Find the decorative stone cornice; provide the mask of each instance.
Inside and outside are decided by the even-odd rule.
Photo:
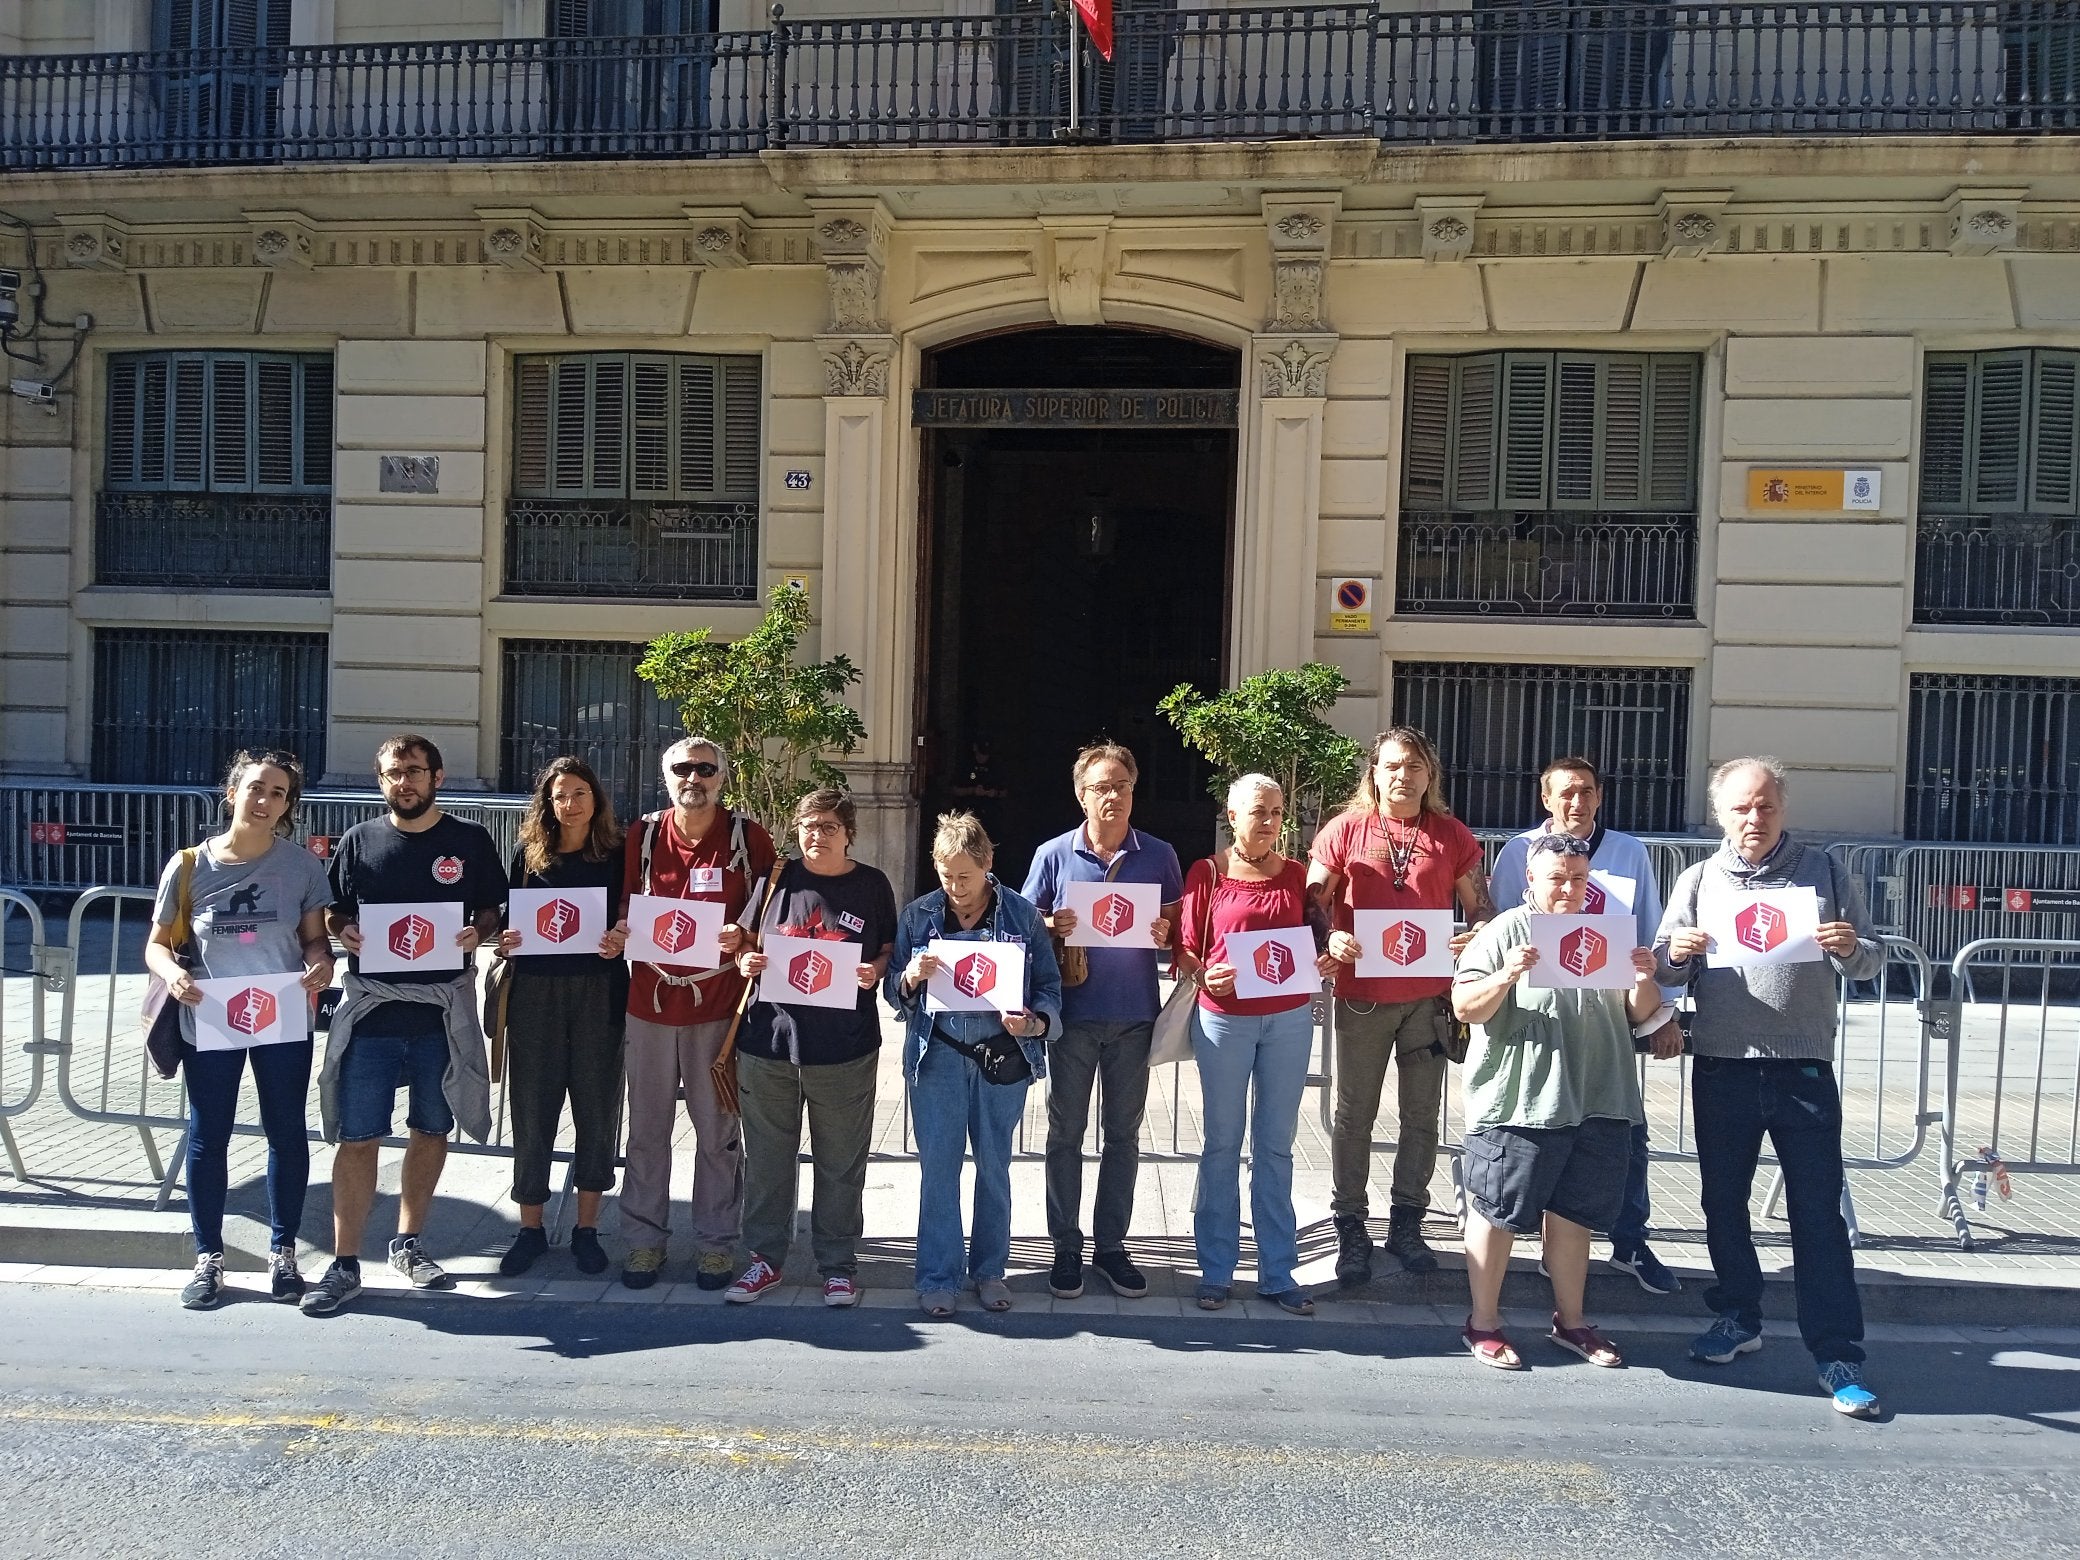
[[[73,216],[61,214],[56,218],[62,230],[60,253],[63,262],[67,267],[124,271],[129,263],[129,230],[126,224],[102,216]]]
[[[833,333],[880,334],[886,330],[883,290],[887,243],[893,224],[879,200],[812,201],[816,247],[824,264],[829,301],[829,327]]]
[[[1718,249],[1726,238],[1727,224],[1725,214],[1733,193],[1727,190],[1709,191],[1665,191],[1656,206],[1662,222],[1662,253],[1670,258],[1696,259]]]
[[[2025,189],[1975,189],[1962,187],[1955,191],[1944,208],[1949,222],[1949,249],[1954,255],[1986,255],[2018,248],[2020,229],[2020,204],[2029,192]]]
[[[249,211],[244,214],[251,230],[251,256],[254,264],[281,269],[311,269],[314,264],[317,233],[312,223],[300,212]]]
[[[527,271],[545,270],[547,228],[539,214],[528,208],[479,208],[476,213],[482,225],[483,263]]]
[[[1314,332],[1289,335],[1267,334],[1256,337],[1256,361],[1258,365],[1260,398],[1267,399],[1320,398],[1326,395],[1326,370],[1339,338],[1331,332]]]
[[[896,352],[895,338],[887,335],[823,335],[814,338],[824,364],[827,397],[880,399],[888,395],[889,367]]]
[[[1341,201],[1339,193],[1265,196],[1262,203],[1273,260],[1273,306],[1269,330],[1317,332],[1327,329],[1324,311],[1325,263]]]
[[[1484,195],[1459,195],[1417,196],[1414,202],[1421,239],[1421,256],[1427,262],[1454,262],[1466,259],[1471,254],[1474,243],[1476,215],[1484,201]]]
[[[748,263],[751,217],[742,207],[720,208],[686,207],[685,213],[692,230],[692,254],[695,262],[709,269],[736,269]]]

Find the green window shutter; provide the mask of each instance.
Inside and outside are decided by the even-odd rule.
[[[1649,359],[1635,355],[1612,355],[1599,364],[1602,374],[1601,399],[1602,427],[1598,444],[1597,503],[1604,509],[1639,509],[1645,504],[1650,443],[1648,427]]]
[[[1554,357],[1552,353],[1510,353],[1503,354],[1500,508],[1543,508],[1550,502],[1549,459],[1553,421]]]
[[[1484,354],[1454,360],[1450,415],[1452,435],[1450,509],[1482,511],[1498,508],[1498,441],[1502,422],[1501,407],[1502,364],[1500,354]]]
[[[677,495],[673,466],[672,413],[673,360],[665,356],[637,356],[631,360],[631,390],[629,495],[638,499],[668,499]]]
[[[1926,510],[1959,512],[1968,508],[1967,494],[1970,488],[1970,420],[1975,363],[1971,354],[1929,353],[1925,361],[1920,484],[1920,504]]]
[[[590,490],[593,496],[625,497],[628,489],[626,462],[629,413],[628,394],[629,359],[624,356],[602,356],[592,359],[592,446],[590,464]]]
[[[1554,360],[1550,505],[1555,509],[1586,509],[1596,507],[1606,423],[1604,402],[1606,377],[1612,364],[1604,355],[1561,353]],[[1633,464],[1636,468],[1637,429],[1635,419]]]
[[[737,357],[723,360],[723,496],[731,499],[756,501],[759,491],[759,478],[762,459],[760,380],[760,361],[754,357]]]
[[[587,495],[590,464],[591,408],[591,366],[589,360],[581,357],[552,359],[552,408],[549,495],[561,497],[578,497]]]
[[[1700,360],[1693,355],[1656,355],[1647,360],[1649,402],[1646,417],[1647,468],[1641,498],[1646,508],[1683,512],[1695,508],[1702,373]]]
[[[254,413],[255,439],[254,490],[286,493],[298,487],[297,451],[299,427],[299,360],[286,356],[262,355],[256,360]]]
[[[168,398],[168,467],[166,487],[178,491],[203,491],[207,487],[209,472],[207,359],[200,354],[174,354],[170,367]]]
[[[1453,363],[1447,358],[1412,356],[1409,361],[1406,390],[1407,408],[1404,418],[1403,504],[1412,508],[1444,508],[1447,502],[1447,476],[1449,468]]]
[[[713,498],[719,495],[721,470],[719,436],[721,389],[718,361],[703,357],[683,357],[678,364],[678,442],[680,495],[687,498]]]
[[[170,403],[171,363],[166,356],[152,356],[142,360],[138,444],[137,485],[143,489],[165,488],[169,480]]]
[[[253,358],[245,354],[213,354],[209,361],[209,489],[215,493],[251,492],[254,480],[254,429]]]
[[[544,357],[522,358],[516,367],[513,464],[515,496],[544,497],[550,492],[552,429],[551,402],[552,363]]]
[[[119,357],[109,359],[104,472],[104,485],[109,488],[132,487],[139,485],[140,439],[143,405],[143,375],[145,364],[136,357]]]
[[[1979,513],[2018,513],[2025,507],[2025,473],[2028,425],[2027,412],[2030,353],[2026,351],[1988,352],[1979,356],[1972,445],[1976,459],[1969,490],[1972,510]]]
[[[299,449],[299,487],[308,492],[330,492],[333,482],[335,423],[335,377],[333,357],[316,353],[300,360]]]
[[[2039,514],[2073,515],[2080,512],[2080,352],[2039,349],[2035,354],[2032,375],[2029,510]]]

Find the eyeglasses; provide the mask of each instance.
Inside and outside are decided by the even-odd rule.
[[[1087,784],[1084,788],[1086,794],[1101,796],[1117,796],[1129,794],[1134,790],[1134,783],[1130,781],[1124,782],[1104,782]]]
[[[420,764],[406,768],[379,771],[379,778],[390,784],[398,784],[429,776],[432,771],[427,767]]]
[[[682,761],[669,766],[670,773],[677,778],[684,779],[692,775],[698,775],[703,778],[711,778],[719,773],[720,767],[717,763],[706,761]]]
[[[1549,832],[1540,835],[1530,843],[1528,854],[1534,856],[1545,853],[1567,856],[1590,857],[1592,853],[1590,843],[1578,837],[1561,833]]]
[[[840,835],[845,829],[841,822],[824,820],[801,820],[796,826],[799,833],[806,836]]]

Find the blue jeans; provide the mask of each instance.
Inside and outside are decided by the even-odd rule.
[[[339,1141],[356,1143],[390,1136],[396,1093],[401,1086],[408,1090],[407,1125],[411,1131],[442,1136],[452,1134],[456,1121],[445,1100],[443,1081],[449,1062],[449,1044],[442,1010],[434,1004],[389,1001],[373,1009],[355,1028],[339,1066]]]
[[[185,1169],[191,1225],[197,1254],[223,1251],[223,1222],[228,1190],[228,1153],[242,1076],[250,1055],[261,1121],[269,1144],[267,1183],[272,1245],[293,1246],[298,1236],[308,1184],[310,1159],[306,1107],[313,1062],[313,1044],[309,1040],[260,1046],[249,1050],[190,1050],[182,1060],[190,1106]]]
[[[1622,1208],[1609,1233],[1614,1253],[1626,1252],[1637,1249],[1645,1243],[1650,1210],[1648,1179],[1650,1164],[1648,1127],[1643,1122],[1633,1125],[1630,1158]]]
[[[1793,1253],[1798,1321],[1803,1342],[1820,1363],[1863,1361],[1863,1319],[1841,1199],[1844,1182],[1841,1103],[1832,1068],[1828,1063],[1770,1059],[1736,1060],[1698,1056],[1692,1066],[1693,1103],[1707,1241],[1717,1283],[1705,1298],[1712,1310],[1734,1313],[1746,1328],[1760,1328],[1763,1278],[1751,1235],[1750,1198],[1762,1142],[1767,1135],[1783,1173]]]
[[[974,1063],[942,1042],[927,1043],[911,1086],[910,1107],[918,1145],[921,1179],[916,1275],[917,1292],[958,1291],[964,1282],[1003,1278],[1009,1258],[1011,1209],[1010,1163],[1013,1135],[1022,1116],[1030,1080],[1002,1086],[985,1080]],[[975,1165],[972,1225],[964,1240],[960,1201],[963,1159],[971,1144]]]
[[[1259,1292],[1276,1295],[1293,1289],[1297,1254],[1296,1220],[1292,1200],[1293,1140],[1312,1049],[1314,1024],[1306,1005],[1286,1012],[1250,1017],[1221,1015],[1200,1007],[1195,1014],[1195,1054],[1202,1086],[1203,1134],[1194,1201],[1195,1247],[1204,1283],[1230,1285],[1240,1255],[1240,1157],[1246,1120],[1251,1140],[1251,1209],[1256,1242]]]

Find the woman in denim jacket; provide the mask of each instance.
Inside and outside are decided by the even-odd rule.
[[[1029,1082],[1045,1075],[1045,1041],[1060,1033],[1060,973],[1049,936],[1035,906],[991,876],[993,844],[973,814],[958,811],[939,817],[932,855],[941,886],[904,907],[884,985],[885,995],[906,1026],[904,1064],[922,1168],[915,1286],[922,1310],[934,1317],[952,1316],[965,1275],[986,1310],[1004,1312],[1013,1304],[1004,1279],[1010,1243],[1012,1137],[1023,1114]],[[1022,943],[1026,959],[1024,1003],[1016,1012],[929,1012],[923,988],[940,963],[927,950],[934,939]],[[1016,1043],[1024,1075],[1011,1082],[992,1081],[977,1058],[1009,1035]],[[971,1145],[976,1167],[971,1229],[964,1240],[959,1194],[963,1159]]]

